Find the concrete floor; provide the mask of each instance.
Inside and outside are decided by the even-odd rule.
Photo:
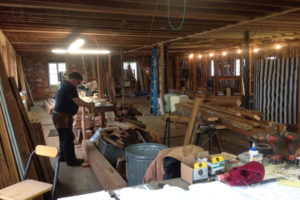
[[[61,162],[59,172],[59,183],[57,187],[57,197],[63,197],[70,196],[92,192],[98,191],[102,190],[102,189],[91,168],[73,167],[68,166],[65,162]],[[30,117],[32,117],[41,120],[45,140],[47,145],[54,146],[59,146],[58,136],[48,137],[49,131],[55,128],[52,122],[51,116],[45,109],[42,102],[35,102],[34,107],[32,107],[29,113]],[[75,149],[77,158],[83,158],[83,154],[82,151],[81,146],[76,146]],[[52,168],[55,164],[55,160],[51,160]]]
[[[59,176],[60,184],[57,189],[58,197],[63,197],[92,192],[101,190],[101,186],[90,168],[74,167],[68,167],[65,163],[61,163]],[[159,116],[154,117],[150,112],[150,101],[145,97],[138,97],[134,98],[126,98],[126,103],[132,103],[143,115],[137,117],[139,121],[143,122],[146,126],[146,130],[156,134],[158,137],[163,138],[165,126],[164,118]],[[227,131],[222,132],[223,151],[230,153],[237,154],[247,151],[249,148],[250,142],[248,137]],[[46,111],[41,102],[36,102],[34,107],[31,109],[30,114],[40,119],[41,120],[46,142],[49,145],[58,146],[58,137],[48,137],[49,130],[54,129],[51,117]],[[183,142],[187,126],[178,124],[171,124],[171,146],[181,146]],[[75,147],[77,158],[83,158],[81,146]],[[209,153],[217,153],[217,149],[214,145]],[[209,145],[207,144],[203,147],[207,150]],[[207,136],[204,136],[204,140],[207,140]]]

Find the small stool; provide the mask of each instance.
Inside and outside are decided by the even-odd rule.
[[[200,130],[196,133],[198,133],[197,136],[196,144],[200,144],[198,145],[202,147],[204,146],[206,142],[203,141],[202,134],[208,134],[208,139],[207,139],[209,146],[209,150],[211,150],[211,142],[213,138],[213,137],[217,137],[218,130],[219,132],[220,130],[207,126],[199,126],[201,127],[197,130]],[[216,145],[217,143],[218,152],[221,153],[221,148],[220,148],[221,146],[220,141],[216,138],[217,139]],[[203,131],[200,131],[201,128],[205,128],[204,129]]]
[[[168,141],[167,147],[168,146],[169,148],[170,142],[170,136],[171,138],[170,134],[171,130],[170,132],[170,124],[173,123],[184,123],[179,119],[181,118],[180,115],[170,114],[166,114],[165,113],[164,118],[166,121],[165,127],[163,140],[163,144],[167,143],[166,142],[166,138]]]

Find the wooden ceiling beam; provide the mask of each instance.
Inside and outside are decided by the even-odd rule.
[[[286,10],[282,12],[269,15],[268,16],[260,17],[250,20],[248,20],[236,23],[236,24],[227,25],[216,29],[211,30],[198,33],[191,34],[183,37],[178,37],[170,40],[162,41],[160,42],[163,43],[171,43],[176,41],[185,39],[187,38],[196,37],[216,32],[221,31],[239,26],[254,22],[266,19],[275,17],[286,14],[295,12],[300,11],[300,8],[295,8],[287,10]],[[129,50],[122,53],[127,53],[142,49],[143,48],[150,48],[159,44],[155,43],[157,44],[146,45],[143,47],[138,48]]]

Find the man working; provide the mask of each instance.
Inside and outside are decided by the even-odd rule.
[[[83,106],[93,108],[95,103],[87,103],[81,100],[78,95],[76,87],[80,84],[83,78],[78,72],[73,72],[69,74],[68,79],[63,82],[56,95],[56,101],[55,106],[53,110],[52,118],[55,126],[59,134],[60,151],[61,155],[61,161],[66,161],[69,166],[78,166],[82,164],[83,160],[81,159],[77,159],[75,155],[74,144],[74,135],[72,129],[73,120],[73,116],[77,113],[79,106]]]

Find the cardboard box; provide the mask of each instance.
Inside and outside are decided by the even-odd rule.
[[[190,166],[182,162],[181,163],[181,178],[187,182],[191,184],[193,184],[193,166]]]
[[[202,162],[198,162],[191,166],[182,162],[181,165],[181,178],[187,182],[191,184],[200,182],[207,181],[208,177],[208,167],[206,162],[200,161]]]

